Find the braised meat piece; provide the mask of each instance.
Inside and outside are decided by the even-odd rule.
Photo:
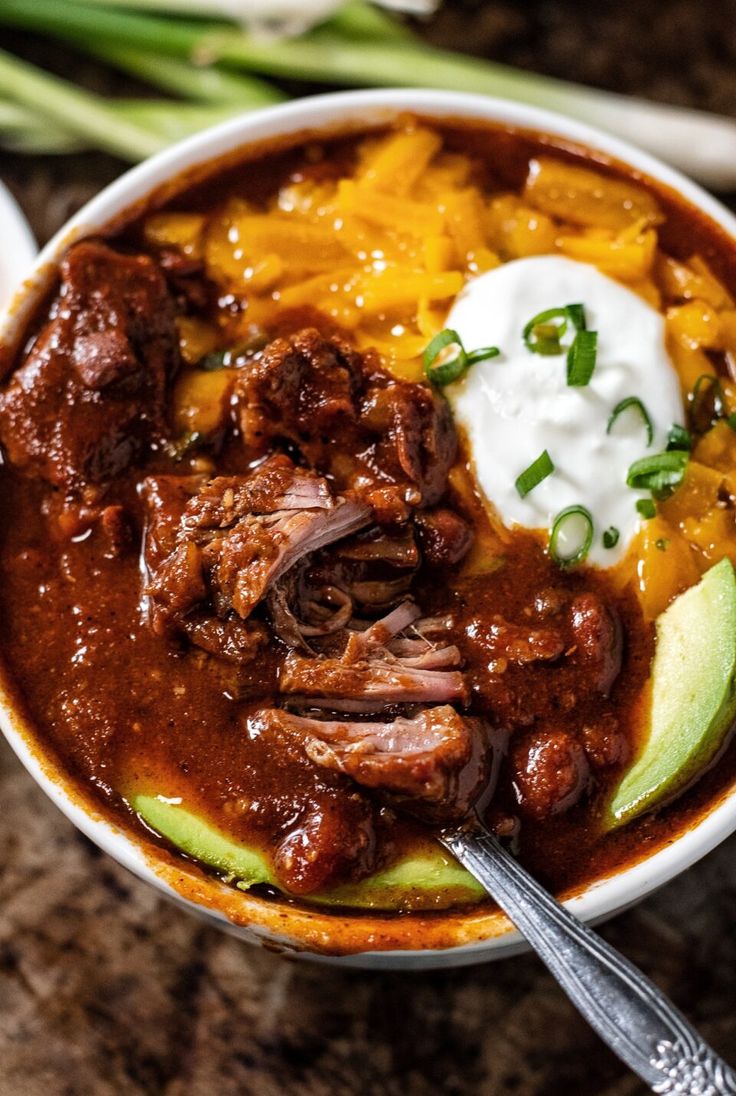
[[[311,441],[345,421],[355,421],[358,416],[358,400],[364,384],[362,358],[347,343],[337,337],[323,338],[316,329],[307,328],[288,339],[277,339],[270,344],[248,374],[245,382],[243,418],[249,438],[254,439],[281,435],[290,437],[295,441]]]
[[[474,619],[466,626],[466,635],[471,645],[493,659],[520,665],[537,662],[554,664],[563,658],[570,665],[584,669],[585,692],[595,692],[607,696],[621,669],[623,650],[623,636],[620,622],[615,612],[607,607],[595,593],[588,591],[571,598],[556,590],[553,597],[549,592],[535,607],[535,614],[543,622],[536,626],[529,620],[525,623],[510,622],[498,615]]]
[[[143,556],[149,574],[176,548],[179,525],[186,505],[206,482],[204,477],[198,475],[186,476],[161,475],[147,477],[138,488],[144,504],[146,518],[144,527]]]
[[[425,562],[432,566],[450,566],[458,563],[465,557],[473,542],[473,531],[469,524],[458,514],[448,508],[437,508],[415,514],[415,524],[419,542]]]
[[[287,438],[299,447],[311,465],[334,479],[340,491],[349,491],[371,506],[375,520],[383,524],[404,523],[414,507],[431,505],[438,501],[445,489],[448,472],[456,454],[456,439],[449,409],[445,401],[426,386],[395,380],[371,359],[362,357],[338,336],[323,337],[316,329],[307,328],[288,338],[275,339],[243,375],[237,385],[242,433],[249,443],[265,445],[273,438]]]
[[[344,774],[316,766],[305,753],[303,741],[282,725],[280,712],[267,709],[253,711],[243,722],[243,731],[248,743],[248,770],[259,791],[239,804],[239,812],[271,848],[274,868],[282,885],[293,894],[305,895],[339,882],[359,879],[380,867],[379,850],[384,810]]]
[[[319,767],[345,774],[361,785],[384,793],[396,802],[410,801],[416,812],[435,821],[450,821],[466,817],[488,782],[490,770],[488,729],[482,720],[461,717],[451,706],[443,705],[423,711],[412,718],[399,717],[390,722],[357,722],[327,721],[276,711],[270,713],[271,720],[303,742],[305,753]]]
[[[147,256],[119,253],[100,241],[89,240],[70,247],[61,265],[61,287],[48,320],[0,396],[0,439],[12,463],[70,492],[115,476],[131,463],[149,440],[164,432],[166,383],[178,367],[178,344],[173,303],[159,267]]]
[[[297,825],[290,828],[275,847],[273,859],[274,867],[286,890],[296,895],[306,895],[347,879],[357,880],[370,874],[377,866],[376,838],[373,807],[359,794],[343,789],[338,793],[321,798],[317,807],[302,809]]]
[[[460,664],[460,653],[455,645],[431,640],[431,635],[442,627],[441,623],[420,620],[421,610],[410,602],[405,602],[386,617],[362,631],[351,630],[341,655],[307,657],[296,651],[290,652],[283,664],[279,686],[283,693],[300,697],[311,706],[339,711],[376,712],[397,704],[467,702],[468,692],[463,674],[455,668]]]
[[[514,785],[520,810],[525,814],[536,819],[542,819],[562,813],[579,801],[589,787],[590,773],[584,749],[569,732],[548,727],[525,735],[513,744],[511,751],[511,761]]]
[[[466,634],[473,645],[481,650],[490,658],[496,660],[505,660],[520,664],[538,661],[554,661],[562,655],[566,647],[565,635],[558,627],[534,627],[512,623],[495,614],[489,621],[479,618],[472,621],[466,628]]]
[[[623,649],[623,634],[619,618],[594,593],[585,593],[575,598],[570,607],[570,625],[576,647],[573,657],[589,676],[594,686],[602,695],[607,696],[621,669]]]
[[[273,583],[304,556],[364,526],[370,518],[367,506],[331,494],[325,479],[297,467],[284,455],[269,459],[249,475],[217,477],[201,485],[194,495],[192,477],[185,477],[179,486],[164,478],[148,481],[143,493],[151,512],[144,549],[149,578],[146,591],[151,603],[153,629],[160,634],[185,629],[194,641],[211,650],[219,635],[228,651],[233,651],[233,627],[226,638],[220,629],[191,627],[191,614],[207,605],[210,617],[245,621]],[[242,629],[238,629],[237,643],[242,644]]]
[[[271,588],[267,599],[272,625],[278,636],[289,646],[313,653],[311,640],[331,635],[345,628],[354,616],[389,610],[406,597],[420,559],[412,527],[407,525],[391,533],[374,526],[355,536],[339,542],[293,568]]]

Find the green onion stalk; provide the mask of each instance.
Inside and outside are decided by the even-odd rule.
[[[263,76],[351,86],[418,86],[478,93],[549,108],[634,141],[715,187],[736,186],[736,124],[730,119],[603,92],[429,46],[413,37],[398,20],[360,0],[353,0],[301,37],[281,38],[250,32],[225,19],[183,17],[194,5],[180,0],[19,0],[0,0],[0,23],[57,37],[103,59],[113,60],[113,51],[141,51],[140,63],[119,53],[116,63],[132,71],[135,64],[147,65],[147,78],[155,82],[155,63],[160,59],[176,60],[195,70],[255,73]],[[139,154],[146,142],[132,132],[126,155]],[[167,88],[184,92],[185,80],[176,89],[171,81]]]
[[[96,147],[128,160],[136,161],[163,149],[173,142],[241,112],[244,108],[244,103],[177,103],[170,100],[142,99],[108,100],[84,90],[0,50],[0,143],[7,149],[29,153],[68,153]]]

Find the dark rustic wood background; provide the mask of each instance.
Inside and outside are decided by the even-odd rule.
[[[420,975],[349,972],[282,959],[244,946],[203,926],[157,897],[77,834],[28,778],[4,744],[0,747],[0,1096],[214,1096],[303,1094],[307,1096],[402,1096],[500,1094],[531,1096],[632,1096],[644,1090],[597,1041],[534,958],[520,957],[468,970]],[[542,72],[672,102],[736,113],[736,0],[646,0],[626,5],[617,0],[503,0],[487,3],[477,1],[449,4],[425,33],[438,41]],[[736,837],[689,872],[604,928],[602,933],[659,983],[721,1052],[736,1062]],[[15,192],[41,243],[84,201],[123,170],[120,163],[103,155],[85,155],[60,159],[1,156],[0,175]],[[139,90],[79,57],[41,42],[4,35],[0,42],[109,93]]]

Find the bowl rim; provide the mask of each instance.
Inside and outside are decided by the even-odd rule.
[[[247,148],[275,140],[364,130],[412,113],[430,119],[454,119],[499,125],[550,135],[555,141],[580,146],[593,158],[618,161],[671,190],[707,216],[736,241],[736,217],[697,184],[649,154],[595,128],[543,109],[501,99],[459,92],[405,89],[381,89],[329,93],[289,102],[230,119],[170,147],[122,175],[88,203],[46,244],[0,319],[0,345],[9,353],[26,319],[44,295],[62,252],[75,240],[122,222],[161,188],[235,152],[247,159]],[[448,914],[368,916],[310,910],[242,894],[190,867],[112,821],[67,775],[50,751],[44,750],[20,708],[9,683],[0,681],[0,729],[30,775],[78,829],[135,875],[222,927],[249,940],[316,955],[342,955],[350,965],[423,967],[478,962],[521,950],[524,941],[502,914],[472,911]],[[598,921],[630,906],[685,870],[736,830],[736,787],[727,792],[693,825],[648,857],[591,884],[566,900],[566,905],[585,921]]]
[[[0,296],[4,304],[11,297],[15,283],[29,271],[38,253],[38,248],[30,226],[16,199],[6,185],[0,182],[0,221],[3,233],[3,250],[0,256]]]

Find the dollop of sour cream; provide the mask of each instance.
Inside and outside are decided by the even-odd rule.
[[[474,364],[464,378],[446,389],[458,423],[467,434],[480,487],[507,525],[549,530],[557,513],[574,504],[584,505],[593,517],[594,531],[588,562],[609,568],[623,557],[642,520],[635,502],[647,494],[627,487],[627,473],[634,460],[665,450],[670,427],[685,422],[677,375],[665,348],[663,316],[639,296],[590,265],[555,255],[513,260],[468,282],[448,315],[447,326],[457,331],[467,352],[494,344],[501,349],[500,357]],[[588,386],[572,387],[567,384],[566,353],[546,357],[528,349],[521,334],[528,321],[546,309],[579,303],[583,305],[588,329],[598,332],[596,367]],[[514,482],[547,449],[555,470],[521,499]],[[649,446],[642,417],[633,410],[622,413],[608,434],[607,425],[614,408],[628,396],[640,399],[650,417],[655,434]],[[612,527],[620,533],[615,547],[603,547],[603,532]]]

